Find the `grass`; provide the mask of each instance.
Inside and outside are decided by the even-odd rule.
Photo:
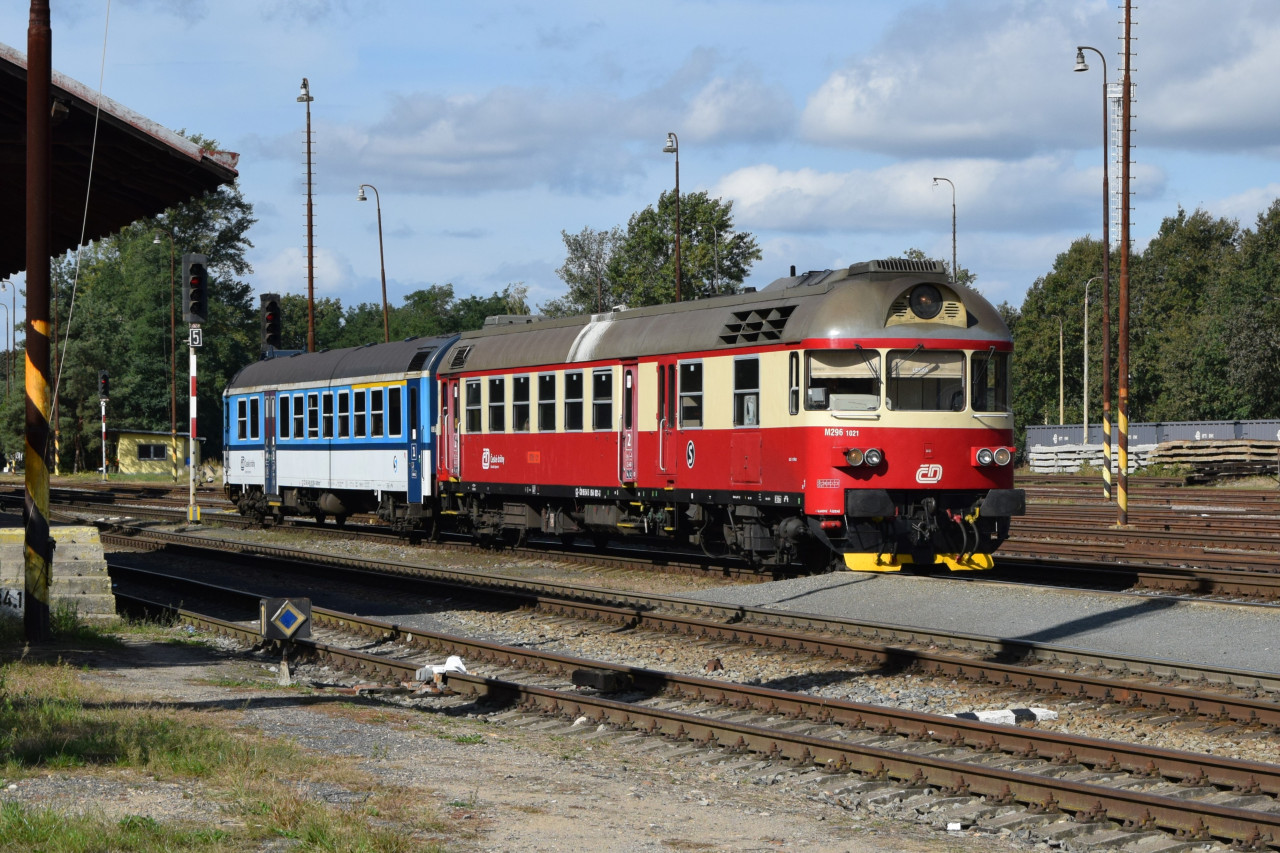
[[[211,851],[258,849],[273,839],[290,839],[292,849],[334,851],[438,851],[444,848],[422,837],[441,833],[445,826],[432,809],[405,790],[383,786],[351,760],[307,753],[289,741],[267,738],[240,728],[238,713],[221,710],[196,711],[134,702],[81,681],[77,669],[63,662],[40,662],[23,657],[0,664],[0,788],[28,777],[63,774],[80,778],[110,775],[134,786],[154,780],[191,789],[200,800],[217,804],[199,823],[158,820],[143,815],[108,816],[91,802],[81,815],[9,801],[0,804],[0,851],[37,850],[53,853],[108,850],[147,853],[180,850]],[[72,614],[55,621],[55,636],[81,649],[86,643],[120,643],[112,636],[74,622]],[[333,804],[313,791],[337,789],[349,793],[342,804]],[[16,649],[6,633],[0,635],[0,655]],[[130,629],[157,632],[156,626]]]

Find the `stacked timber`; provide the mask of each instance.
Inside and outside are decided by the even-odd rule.
[[[1188,483],[1205,482],[1224,477],[1274,475],[1280,472],[1280,441],[1241,439],[1237,440],[1191,441],[1171,441],[1159,443],[1151,457],[1151,463],[1189,468],[1191,472],[1187,478]]]

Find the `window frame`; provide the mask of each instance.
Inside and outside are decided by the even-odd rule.
[[[734,384],[733,397],[733,423],[734,427],[758,428],[760,424],[760,357],[756,355],[735,357],[733,363]]]
[[[505,417],[506,409],[505,391],[506,385],[506,376],[489,376],[486,385],[487,394],[486,406],[488,433],[493,434],[506,433]]]
[[[538,395],[537,404],[539,432],[556,432],[556,408],[557,400],[556,373],[543,373],[537,375],[537,385]],[[550,391],[549,395],[545,393],[548,387]]]
[[[483,426],[483,408],[482,381],[478,378],[464,380],[464,403],[463,432],[470,434],[478,434],[482,432]]]
[[[677,403],[679,411],[679,424],[681,429],[702,429],[705,421],[703,360],[697,359],[678,362],[677,377]],[[686,378],[691,380],[696,378],[696,389],[688,390]],[[696,418],[687,417],[687,412],[696,413]]]
[[[567,432],[579,432],[584,431],[584,422],[585,385],[584,370],[566,371],[564,375],[564,418],[563,429]],[[574,384],[578,386],[575,393]]]
[[[518,374],[512,376],[512,432],[529,432],[531,428],[531,389],[530,374]]]
[[[611,431],[616,428],[612,420],[612,415],[614,404],[614,371],[612,367],[591,369],[591,395],[592,431]]]

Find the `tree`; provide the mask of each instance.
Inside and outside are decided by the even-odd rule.
[[[649,207],[632,215],[625,232],[616,227],[606,232],[585,228],[577,236],[562,232],[567,252],[566,262],[556,271],[569,287],[567,296],[541,306],[541,312],[553,315],[588,313],[620,303],[632,307],[676,302],[674,236],[676,194],[663,192],[656,208]],[[732,202],[711,198],[703,191],[680,196],[681,299],[688,300],[738,292],[753,263],[762,256],[754,237],[748,233],[733,231]]]

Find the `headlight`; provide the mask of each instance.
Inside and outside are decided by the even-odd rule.
[[[924,320],[929,320],[937,316],[942,307],[942,297],[937,287],[931,284],[922,283],[912,289],[909,299],[910,308],[917,317]]]
[[[874,448],[866,450],[865,455],[865,462],[868,466],[873,467],[879,466],[883,461],[883,454],[881,450]]]
[[[1006,447],[1000,447],[995,450],[994,455],[994,460],[997,465],[1004,466],[1009,464],[1011,460],[1011,453]]]
[[[976,458],[979,465],[988,466],[994,463],[994,454],[990,449],[982,448],[976,453]]]
[[[857,448],[850,448],[845,453],[845,457],[848,464],[855,467],[864,463],[864,454],[862,450]]]

